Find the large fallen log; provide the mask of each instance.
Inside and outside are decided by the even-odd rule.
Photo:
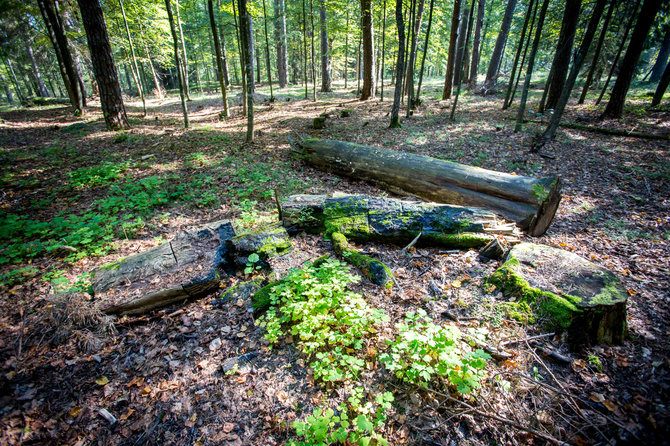
[[[305,138],[291,141],[292,146],[307,162],[321,169],[363,180],[379,183],[393,190],[398,190],[441,203],[487,208],[510,220],[514,221],[527,233],[534,236],[542,235],[550,225],[561,198],[561,180],[557,178],[534,178],[503,173],[441,160],[435,158],[387,149],[366,146],[340,141]]]
[[[281,202],[282,222],[289,232],[301,231],[312,232],[340,233],[353,240],[362,242],[375,241],[406,244],[413,241],[419,235],[418,244],[456,248],[470,248],[483,246],[490,242],[496,233],[514,238],[514,225],[501,222],[493,212],[478,208],[432,203],[424,203],[361,195],[330,196],[326,195],[293,195]]]

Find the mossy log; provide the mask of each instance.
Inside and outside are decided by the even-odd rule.
[[[372,282],[386,289],[391,289],[394,282],[394,276],[390,269],[384,263],[369,256],[362,254],[350,247],[346,238],[342,233],[334,232],[331,237],[335,253],[346,262],[360,270],[362,274]]]
[[[626,310],[627,296],[618,279],[613,273],[574,254],[557,248],[529,243],[522,243],[513,247],[508,255],[505,263],[490,277],[489,282],[499,287],[505,294],[516,297],[519,301],[528,303],[537,314],[547,319],[553,327],[567,330],[569,344],[575,346],[586,344],[618,344],[623,342],[626,332]]]
[[[561,198],[561,180],[557,178],[534,178],[503,173],[441,160],[435,158],[387,149],[360,145],[341,141],[306,138],[291,142],[295,150],[309,163],[318,168],[358,179],[376,182],[395,190],[400,190],[435,202],[487,208],[510,220],[514,221],[527,233],[534,236],[542,235],[550,225]]]
[[[236,235],[229,240],[230,247],[229,252],[232,258],[232,262],[239,267],[244,267],[248,260],[248,256],[253,253],[258,254],[261,260],[265,262],[276,256],[285,254],[291,251],[293,247],[286,230],[280,223],[274,223],[260,226],[244,233]]]
[[[281,203],[283,223],[289,232],[300,231],[315,233],[325,232],[329,234],[338,232],[355,241],[374,241],[396,243],[410,243],[420,234],[418,244],[456,248],[468,248],[484,246],[491,241],[496,233],[511,234],[514,230],[513,225],[501,223],[494,213],[483,209],[431,203],[422,203],[362,195],[331,196],[325,195],[295,195],[289,197]]]

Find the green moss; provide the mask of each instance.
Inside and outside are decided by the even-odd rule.
[[[367,199],[354,196],[348,196],[337,200],[329,200],[325,203],[324,210],[324,224],[327,235],[337,232],[362,239],[365,239],[370,233],[367,210],[368,206]]]
[[[351,249],[345,236],[339,232],[333,232],[331,238],[335,252],[345,261],[360,270],[362,274],[372,282],[386,289],[392,288],[394,280],[392,271],[382,262],[371,257],[361,254],[355,250]]]
[[[483,246],[490,242],[493,237],[484,233],[479,233],[461,232],[463,233],[445,234],[428,234],[422,235],[422,238],[431,242],[431,243],[446,247],[459,248],[474,248]]]
[[[515,320],[524,324],[532,324],[536,322],[536,316],[532,309],[528,303],[524,301],[516,301],[514,302],[503,302],[497,305],[503,309],[507,316]]]
[[[271,306],[271,294],[272,288],[282,283],[284,281],[280,280],[271,283],[261,288],[252,296],[251,303],[253,309],[255,314],[257,314],[266,310]]]
[[[602,292],[583,302],[587,306],[606,305],[611,305],[615,303],[625,301],[626,297],[622,292],[620,283],[617,277],[613,273],[603,273],[602,277],[603,285]]]
[[[125,257],[124,257],[117,260],[103,265],[99,267],[99,269],[104,270],[109,270],[114,271],[118,269],[125,259]]]
[[[260,289],[264,279],[263,277],[258,277],[249,281],[241,282],[229,288],[222,292],[219,299],[222,303],[231,301],[236,298],[240,298],[245,299],[251,295],[255,293]]]

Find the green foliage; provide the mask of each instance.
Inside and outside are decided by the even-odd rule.
[[[26,279],[35,275],[40,271],[30,266],[25,266],[27,267],[18,268],[2,274],[0,274],[0,287],[10,287],[18,283],[25,281]]]
[[[461,335],[460,331],[454,327],[440,326],[433,323],[424,310],[420,309],[415,313],[411,312],[407,314],[404,323],[397,324],[399,335],[395,341],[388,341],[390,345],[390,353],[382,354],[379,360],[399,378],[407,382],[418,385],[426,386],[438,377],[442,377],[461,394],[468,394],[474,389],[479,388],[485,375],[483,370],[490,356],[482,350],[471,351],[468,345],[460,341]]]
[[[67,176],[70,188],[77,189],[86,187],[107,186],[111,184],[120,177],[123,172],[128,168],[129,163],[117,163],[105,162],[98,165],[88,167],[84,167],[68,173]]]
[[[548,197],[549,193],[549,192],[543,185],[539,183],[536,183],[532,185],[532,194],[538,201],[538,203],[542,203]]]
[[[261,266],[257,264],[260,260],[260,259],[259,255],[257,253],[253,253],[248,256],[248,260],[246,263],[244,271],[245,274],[251,274],[255,271],[261,269]]]
[[[365,365],[364,360],[354,355],[363,348],[365,338],[375,332],[375,326],[388,318],[383,311],[368,306],[362,295],[346,290],[347,284],[360,280],[357,276],[352,275],[344,265],[337,260],[329,259],[317,267],[309,266],[301,270],[294,270],[283,280],[270,290],[270,307],[266,314],[259,319],[257,323],[266,329],[265,338],[276,344],[280,337],[290,334],[298,338],[297,348],[310,357],[315,379],[327,382],[345,381],[356,378]]]

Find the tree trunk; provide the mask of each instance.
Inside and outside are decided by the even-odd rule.
[[[470,80],[468,88],[470,90],[476,90],[478,72],[480,55],[481,31],[483,25],[486,0],[478,0],[478,12],[473,43],[472,55],[470,71]]]
[[[208,0],[209,17],[214,43],[218,77],[222,96],[223,108],[223,114],[227,119],[230,115],[228,105],[225,79],[223,71],[223,65],[220,48],[219,36],[215,19],[213,4],[213,0]]]
[[[316,101],[316,75],[315,52],[315,36],[314,17],[313,4],[314,0],[310,0],[310,29],[311,51],[311,63],[312,97],[312,101]]]
[[[165,0],[166,8],[168,15],[169,24],[173,40],[173,48],[175,60],[175,65],[178,77],[180,96],[184,120],[184,124],[185,128],[189,128],[188,110],[187,109],[185,94],[185,83],[183,76],[183,71],[179,68],[182,66],[180,61],[179,50],[178,35],[175,27],[175,23],[170,4],[171,0]]]
[[[447,66],[445,78],[445,82],[443,90],[442,99],[446,100],[451,97],[454,68],[454,62],[456,57],[458,33],[461,4],[461,0],[454,0],[454,5],[451,24]],[[509,0],[513,2],[517,0]]]
[[[303,71],[304,93],[304,98],[307,99],[309,95],[308,90],[308,58],[307,35],[307,29],[306,6],[306,0],[302,0],[302,8],[303,42]]]
[[[331,85],[332,73],[332,69],[331,60],[328,37],[327,14],[325,0],[321,0],[319,5],[320,21],[320,33],[321,55],[321,92],[330,92],[332,89]]]
[[[261,60],[260,51],[256,51],[256,42],[260,42],[260,39],[258,37],[258,28],[255,28],[255,34],[251,37],[253,37],[252,45],[254,52],[256,71],[256,80],[255,84],[261,84]]]
[[[469,16],[468,0],[463,0],[464,2],[459,25],[456,53],[454,69],[453,83],[453,87],[456,88],[461,85],[462,75],[462,70],[466,44],[466,37],[470,14]]]
[[[277,65],[279,88],[286,88],[288,84],[288,66],[287,47],[286,24],[285,4],[283,0],[274,0],[275,10],[275,38],[277,50]]]
[[[524,40],[526,40],[527,30],[529,36],[532,32],[532,28],[528,31],[528,27],[534,6],[537,2],[535,0],[531,0],[526,13],[516,52],[508,85],[504,102],[502,109],[505,110],[510,106],[513,99],[511,92],[515,87],[515,79],[517,75],[517,71],[520,73],[523,63],[523,61],[520,66],[518,64],[521,53],[524,46]],[[526,48],[527,50],[527,43]]]
[[[181,61],[182,63],[181,67],[183,71],[182,76],[184,84],[185,94],[188,101],[191,101],[190,94],[189,76],[188,59],[186,49],[185,41],[180,16],[180,7],[179,0],[175,0],[176,20],[177,27],[179,34],[179,38],[181,43],[182,57]]]
[[[123,5],[123,0],[119,0],[120,9],[121,11],[125,29],[131,52],[133,70],[132,71],[135,83],[142,102],[143,108],[143,113],[145,117],[147,115],[146,104],[142,83],[140,80],[140,74],[137,62],[137,60],[133,43],[130,33],[125,12],[125,9]]]
[[[465,53],[468,47],[473,24],[474,14],[475,0],[471,0],[471,7],[469,11],[465,10],[464,22],[467,18],[467,27],[465,33],[465,39],[460,51],[460,61],[458,61],[456,69],[456,94],[454,99],[450,116],[451,121],[455,121],[455,114],[462,84],[461,80],[465,70],[463,66],[466,59]]]
[[[652,101],[652,106],[656,106],[660,105],[662,98],[670,83],[670,63],[668,63],[663,74],[655,92]]]
[[[127,118],[111,49],[101,7],[97,0],[78,0],[82,20],[86,33],[94,73],[99,90],[101,105],[106,125],[108,130],[118,130],[130,128]]]
[[[29,57],[37,83],[38,90],[41,97],[48,97],[50,96],[40,72],[34,56],[33,50],[28,35],[24,34],[23,36],[27,53]]]
[[[0,75],[0,81],[4,87],[6,98],[9,104],[12,104],[14,101],[13,95],[10,88],[7,80],[1,72]]]
[[[486,93],[496,91],[497,78],[499,73],[499,69],[507,39],[517,1],[518,0],[508,0],[500,31],[498,35],[488,68],[483,90],[485,95]]]
[[[522,127],[528,95],[535,59],[542,34],[542,31],[548,6],[549,0],[544,0],[539,16],[533,45],[529,57],[522,95],[517,115],[517,119],[514,132],[519,132]]]
[[[360,100],[366,100],[375,98],[376,94],[375,84],[374,35],[372,13],[372,5],[371,0],[361,0],[361,13],[362,35],[363,57],[363,86]]]
[[[270,90],[270,101],[274,102],[275,98],[274,97],[272,77],[271,70],[270,53],[270,49],[268,33],[266,4],[264,0],[263,1],[263,12],[264,28],[266,48],[266,63],[268,79]]]
[[[19,98],[19,102],[24,102],[25,98],[22,92],[17,78],[9,58],[5,58],[5,61],[7,65],[8,70],[12,78],[13,83],[18,97]]]
[[[347,30],[345,33],[345,47],[344,72],[344,89],[346,90],[348,87],[348,68],[349,34],[349,9],[347,5],[346,10],[346,14],[345,29]]]
[[[381,58],[380,81],[381,92],[380,95],[380,101],[384,101],[384,81],[385,59],[385,45],[386,23],[386,10],[387,12],[386,4],[386,0],[383,0],[383,8],[382,31],[382,43]]]
[[[665,30],[665,34],[659,50],[659,53],[655,62],[652,68],[650,76],[649,81],[654,83],[660,81],[664,72],[664,67],[667,67],[668,63],[668,58],[670,55],[670,25],[666,25]]]
[[[396,24],[398,35],[398,45],[397,60],[395,72],[394,101],[393,102],[391,114],[390,128],[397,128],[401,126],[399,119],[399,112],[402,93],[402,82],[404,71],[405,36],[404,20],[402,10],[402,0],[396,0],[396,8],[395,12]]]
[[[413,26],[411,46],[409,58],[409,65],[407,71],[407,93],[408,97],[407,106],[407,117],[409,117],[412,109],[416,107],[414,96],[414,75],[418,45],[418,36],[421,26],[425,0],[416,0],[419,2]]]
[[[601,28],[601,32],[594,53],[592,61],[578,103],[583,105],[588,91],[593,81],[596,68],[598,66],[598,62],[600,58],[601,51],[608,28],[616,3],[617,2],[611,1],[605,20]]]
[[[548,109],[554,109],[563,89],[570,64],[573,44],[581,7],[581,0],[566,0],[561,29],[553,61],[551,70],[553,74],[549,89],[545,106]],[[540,114],[544,112],[544,107],[539,110]]]
[[[253,73],[253,57],[251,49],[252,35],[253,32],[251,18],[247,8],[247,0],[238,0],[240,23],[245,25],[240,28],[241,41],[246,67],[246,76],[247,84],[246,88],[247,104],[247,125],[246,142],[251,144],[254,140],[254,124]]]
[[[432,23],[433,12],[434,6],[434,0],[431,0],[429,8],[429,15],[428,22],[422,55],[421,68],[420,67],[419,79],[416,96],[415,102],[419,104],[421,103],[420,99],[420,95],[424,73],[425,64],[426,56],[427,56],[429,40]]]
[[[654,21],[655,17],[661,6],[662,0],[644,0],[640,14],[624,57],[606,109],[601,117],[602,119],[619,118],[622,114],[626,96],[635,72],[639,58],[643,49],[644,42]]]
[[[467,206],[483,207],[492,210],[508,219],[516,222],[532,236],[542,235],[551,223],[560,199],[561,180],[554,178],[532,178],[491,171],[444,161],[430,157],[374,147],[369,147],[338,141],[319,140],[314,138],[293,142],[294,146],[307,162],[319,168],[358,179],[381,183],[391,188],[438,202]]]

